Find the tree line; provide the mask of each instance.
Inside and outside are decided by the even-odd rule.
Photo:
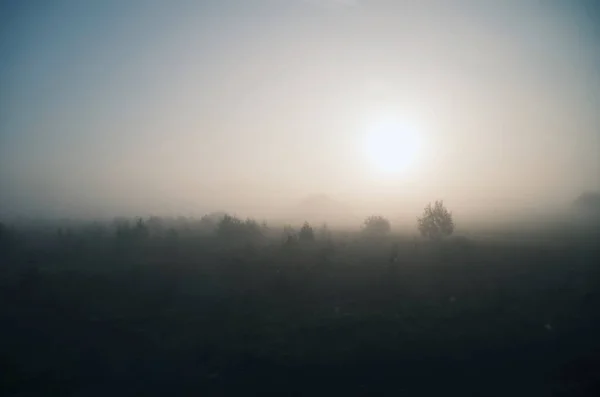
[[[61,225],[57,228],[49,230],[44,234],[43,230],[37,232],[40,237],[51,235],[63,242],[76,244],[78,238],[84,236],[92,240],[100,240],[113,236],[122,247],[156,237],[174,241],[183,236],[189,237],[212,236],[224,242],[259,244],[275,237],[279,232],[270,228],[268,224],[249,218],[245,220],[227,213],[213,213],[194,220],[181,217],[173,219],[154,217],[132,219],[116,218],[109,227],[97,222],[78,227]],[[417,226],[420,233],[425,238],[436,241],[452,234],[454,230],[453,214],[446,208],[442,201],[437,201],[425,207],[421,216],[417,218]],[[326,223],[316,228],[308,222],[304,222],[299,230],[288,224],[283,227],[282,240],[283,244],[308,243],[316,241],[332,242],[332,233]],[[392,231],[391,222],[382,215],[371,215],[366,218],[361,226],[361,233],[365,238],[378,239],[390,235]],[[0,223],[0,250],[7,250],[18,239],[19,233],[18,228]]]

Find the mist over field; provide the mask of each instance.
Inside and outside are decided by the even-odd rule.
[[[308,197],[325,194],[363,216],[376,210],[389,216],[415,214],[430,200],[443,199],[464,218],[520,217],[522,212],[561,210],[585,191],[599,191],[600,93],[597,9],[592,2],[579,1],[551,5],[528,1],[447,3],[436,1],[258,1],[149,2],[93,2],[87,6],[64,0],[55,2],[3,3],[1,46],[3,65],[0,74],[2,113],[0,120],[0,209],[3,216],[89,217],[121,215],[184,215],[223,211],[263,217],[293,214],[296,206]]]
[[[600,396],[600,246],[600,6],[591,0],[552,1],[316,0],[94,0],[0,1],[0,342],[0,396],[176,395],[375,395]]]

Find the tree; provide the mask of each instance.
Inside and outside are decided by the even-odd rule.
[[[583,193],[575,200],[573,204],[575,208],[582,212],[589,213],[600,213],[600,193],[588,191]]]
[[[439,240],[444,237],[452,234],[454,230],[454,223],[452,213],[447,210],[442,201],[435,201],[434,206],[430,202],[425,208],[422,217],[417,218],[418,228],[422,236],[426,237],[432,240]]]
[[[243,221],[235,216],[225,215],[218,224],[216,228],[216,232],[218,237],[230,242],[239,243],[257,243],[263,240],[264,236],[261,226],[256,220],[249,218]]]
[[[150,216],[146,223],[149,235],[156,236],[162,235],[164,231],[164,224],[163,220],[159,217],[155,216]]]
[[[263,220],[260,225],[260,229],[263,236],[265,237],[269,236],[271,230],[270,229],[266,221]]]
[[[385,218],[381,216],[377,215],[373,215],[366,218],[363,225],[362,229],[364,233],[373,236],[385,236],[391,232],[391,225],[389,221]]]
[[[130,223],[128,219],[120,218],[114,219],[115,235],[119,241],[123,241],[129,238],[131,234],[131,228]],[[58,234],[60,238],[64,237],[64,233],[61,227]]]
[[[244,228],[243,232],[245,237],[248,241],[256,242],[261,240],[264,236],[262,225],[255,220],[248,217],[244,223]]]
[[[240,238],[244,233],[245,226],[243,221],[236,217],[226,214],[217,225],[216,232],[218,237],[228,240],[235,240]]]
[[[284,226],[283,235],[283,240],[284,244],[289,246],[294,244],[297,238],[296,233],[292,226],[290,225],[286,225]]]
[[[305,242],[310,242],[315,240],[314,232],[313,229],[308,222],[305,222],[302,227],[299,233],[299,240]]]
[[[582,194],[574,201],[573,206],[575,211],[574,214],[581,223],[596,227],[600,221],[600,193],[596,192],[586,192]]]
[[[134,230],[135,238],[139,239],[143,239],[149,236],[149,232],[148,228],[145,222],[142,218],[138,218]]]
[[[321,227],[318,232],[318,238],[319,240],[329,242],[332,238],[332,234],[327,224],[325,222]]]
[[[197,229],[201,232],[206,233],[210,233],[214,232],[222,220],[229,215],[225,213],[221,212],[214,212],[207,214],[203,215],[197,225]]]

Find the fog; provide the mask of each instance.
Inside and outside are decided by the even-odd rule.
[[[600,27],[598,8],[590,2],[478,1],[438,2],[418,1],[264,0],[187,2],[115,1],[80,2],[63,0],[52,2],[20,2],[0,7],[0,216],[93,217],[168,215],[198,216],[215,210],[268,219],[312,218],[352,223],[371,213],[381,213],[396,222],[411,222],[427,202],[443,198],[459,222],[504,220],[565,210],[582,192],[600,189]],[[413,162],[392,173],[379,172],[369,161],[364,142],[372,119],[382,112],[409,126],[420,142]]]
[[[458,396],[600,396],[600,44],[600,1],[580,0],[0,0],[0,341],[0,395],[234,396],[241,395],[394,395],[439,396],[453,389]]]

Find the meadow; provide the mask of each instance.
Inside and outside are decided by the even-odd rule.
[[[358,395],[589,396],[600,394],[600,251],[590,234],[563,233],[536,239],[536,235],[452,237],[436,243],[397,233],[370,239],[358,232],[336,230],[307,242],[281,239],[281,229],[273,226],[258,238],[227,238],[188,223],[155,228],[149,220],[140,233],[109,224],[3,226],[0,236],[0,375],[3,396],[57,395],[64,396],[142,395]]]

